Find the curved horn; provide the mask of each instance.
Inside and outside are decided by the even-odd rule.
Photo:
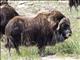
[[[60,25],[67,19],[65,17],[61,19],[56,30],[59,30],[60,29]]]

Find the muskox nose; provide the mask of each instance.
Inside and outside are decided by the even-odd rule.
[[[67,33],[66,36],[67,37],[71,36],[71,33]]]
[[[71,30],[66,30],[66,36],[64,37],[69,38],[67,37],[71,36],[72,32]]]

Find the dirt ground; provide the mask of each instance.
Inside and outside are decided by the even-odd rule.
[[[53,55],[53,56],[42,57],[42,60],[80,60],[80,59],[72,57],[65,57],[57,56]]]

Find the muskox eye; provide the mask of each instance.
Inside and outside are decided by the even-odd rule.
[[[69,26],[68,24],[62,24],[61,27],[62,29],[66,29],[70,27]]]

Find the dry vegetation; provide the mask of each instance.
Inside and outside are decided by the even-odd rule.
[[[73,9],[71,13],[69,10],[68,2],[62,2],[48,1],[14,1],[16,2],[12,1],[9,1],[9,4],[15,8],[17,12],[21,15],[30,15],[35,14],[40,10],[44,9],[51,10],[55,9],[61,11],[65,16],[66,14],[67,18],[68,16],[71,22],[71,26],[73,33],[71,37],[64,42],[62,43],[56,44],[55,46],[49,47],[46,48],[46,53],[49,51],[57,54],[55,55],[57,56],[64,56],[62,55],[67,56],[72,56],[78,60],[78,59],[80,56],[80,19],[76,19],[77,16],[80,16],[80,11],[79,12],[76,12],[74,8]],[[37,50],[36,46],[32,47],[22,47],[24,46],[20,47],[21,55],[19,56],[17,55],[15,49],[12,49],[11,52],[11,57],[9,57],[9,54],[7,49],[5,47],[4,49],[4,44],[5,43],[1,42],[1,60],[6,60],[10,59],[15,60],[41,60],[41,59],[38,54],[37,51],[38,53],[38,48]],[[70,60],[62,57],[62,59],[60,60],[64,59],[62,60]],[[44,58],[43,60],[48,60]],[[80,6],[79,8],[78,6],[79,10],[80,10]],[[55,58],[54,56],[53,58]]]

